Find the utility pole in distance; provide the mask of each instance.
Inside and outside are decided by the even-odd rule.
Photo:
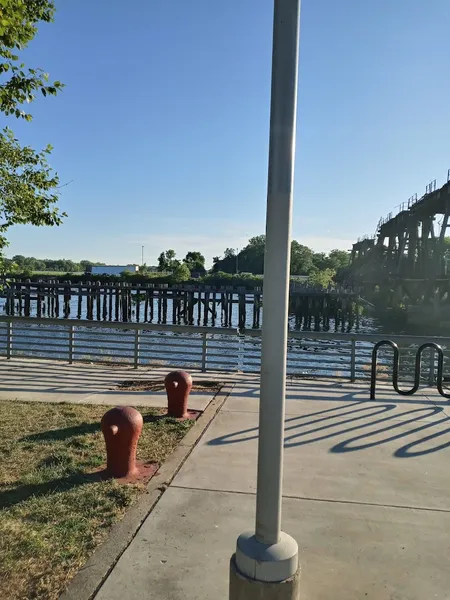
[[[255,530],[240,535],[237,541],[236,554],[231,558],[230,579],[230,600],[241,600],[253,598],[261,600],[299,600],[299,584],[298,545],[292,537],[281,531],[281,515],[287,346],[290,252],[291,225],[296,125],[300,0],[274,0],[271,106],[264,279],[264,313],[262,334],[257,492]]]

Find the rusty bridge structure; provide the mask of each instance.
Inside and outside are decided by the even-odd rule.
[[[450,168],[445,183],[438,188],[435,180],[428,184],[423,195],[416,194],[398,206],[378,223],[375,235],[362,237],[352,247],[349,278],[355,286],[359,287],[361,295],[371,298],[381,294],[390,306],[406,305],[411,316],[418,315],[420,321],[432,319],[436,320],[450,320],[450,246],[447,239],[450,235]]]

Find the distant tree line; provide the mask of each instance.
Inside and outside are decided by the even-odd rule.
[[[30,273],[50,271],[57,272],[66,273],[85,272],[88,266],[101,266],[106,263],[94,262],[87,260],[83,260],[79,262],[75,262],[67,259],[38,259],[34,257],[26,257],[22,255],[16,255],[11,258],[2,258],[2,264],[3,270],[8,273]]]
[[[176,252],[172,249],[170,249],[161,253],[158,258],[158,265],[157,270],[160,272],[178,272],[181,274],[187,274],[189,276],[193,273],[203,277],[206,273],[205,262],[205,258],[199,251],[192,251],[188,252],[182,261],[176,258]]]
[[[291,244],[291,257],[290,272],[291,276],[299,275],[312,276],[319,272],[327,270],[337,271],[349,265],[350,257],[349,252],[336,249],[327,254],[322,252],[317,253],[308,247],[294,240]],[[264,274],[265,235],[260,235],[250,238],[247,245],[237,253],[233,248],[226,248],[223,257],[213,257],[213,272]]]
[[[214,257],[212,268],[208,273],[205,266],[205,257],[198,251],[189,251],[183,259],[178,259],[175,251],[171,249],[161,252],[158,258],[157,272],[143,264],[136,274],[123,272],[121,278],[142,283],[150,279],[155,283],[201,282],[211,285],[247,286],[251,287],[263,285],[265,236],[261,235],[249,239],[248,244],[238,252],[230,248],[226,248],[222,257]],[[348,267],[350,256],[348,252],[335,249],[328,253],[317,253],[293,239],[291,247],[291,276],[307,276],[308,284],[323,288],[327,288],[335,284],[336,273]],[[3,269],[5,273],[31,276],[38,273],[53,272],[68,274],[67,278],[75,281],[73,274],[80,273],[79,277],[83,279],[90,266],[101,266],[106,263],[83,260],[79,262],[63,259],[38,259],[15,254],[11,259],[3,259]],[[114,280],[115,276],[88,276],[95,279],[106,280]]]

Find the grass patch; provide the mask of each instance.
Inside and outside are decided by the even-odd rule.
[[[126,380],[118,383],[114,389],[133,391],[161,391],[165,390],[164,380],[150,380],[140,379],[138,380]],[[193,383],[192,391],[209,391],[215,393],[220,390],[222,383],[215,381],[205,381],[207,380]]]
[[[91,474],[106,461],[103,437],[100,428],[100,419],[109,407],[84,405],[31,403],[12,401],[0,401],[0,597],[10,600],[56,600],[69,581],[86,561],[97,545],[105,539],[112,524],[120,519],[126,510],[145,489],[142,484],[119,486],[114,480],[100,481]],[[144,421],[144,428],[138,446],[138,459],[162,463],[194,423],[189,420],[179,422],[173,419],[161,417],[162,409],[140,408]]]
[[[63,277],[69,273],[66,272],[60,271],[34,271],[33,270],[32,275],[55,276],[59,276]],[[72,275],[76,276],[80,276],[84,274],[83,272],[71,272],[68,274]]]

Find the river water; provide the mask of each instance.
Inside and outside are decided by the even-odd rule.
[[[355,323],[350,329],[348,325],[336,327],[333,319],[330,320],[330,326],[329,331],[369,333],[377,332],[381,328],[376,319],[368,317],[361,317],[358,328]],[[66,318],[77,320],[87,320],[87,316],[85,303],[83,303],[81,315],[78,315],[78,301],[77,296],[72,296],[69,305],[70,311]],[[223,327],[223,322],[221,322],[221,310],[218,306],[216,316],[208,315],[208,321],[206,325],[219,328]],[[253,322],[253,304],[246,304],[246,320],[247,328],[249,328]],[[172,299],[167,299],[167,325],[172,324],[172,316],[173,310]],[[54,318],[50,311],[47,300],[42,303],[42,318],[50,317]],[[238,310],[233,310],[231,324],[227,329],[234,329],[238,328]],[[161,323],[166,324],[162,321],[158,321],[158,303],[155,298],[153,305],[153,311],[154,319],[149,323]],[[194,326],[204,326],[203,313],[200,320],[195,309],[194,312]],[[139,321],[144,323],[144,302],[140,302]],[[311,331],[323,331],[322,319],[319,319],[318,328],[315,328],[314,317]],[[32,302],[30,318],[37,317],[36,304]],[[292,314],[289,318],[289,328],[295,331],[295,319]],[[60,309],[60,317],[63,318],[63,298],[61,295],[59,299]],[[132,317],[130,322],[136,322],[136,305],[134,305],[132,311]],[[6,315],[5,306],[4,300],[0,308]],[[91,320],[98,321],[106,320],[114,322],[114,319],[97,319],[95,318]],[[182,319],[177,324],[184,325],[189,324]],[[103,313],[103,303],[100,309],[100,317]],[[95,308],[93,316],[97,316],[97,312]],[[14,314],[19,315],[17,307]],[[261,323],[263,317],[261,313]]]
[[[304,337],[297,339],[289,338],[288,369],[301,376],[322,376],[337,375],[349,366],[349,346],[335,340],[308,340],[308,331],[304,331]],[[181,334],[173,332],[158,333],[150,331],[142,333],[143,348],[147,347],[148,355],[142,349],[142,364],[153,364],[156,356],[161,364],[166,357],[168,365],[172,359],[189,366],[189,359],[197,365],[201,360],[201,348],[198,334]],[[260,339],[247,335],[233,336],[221,334],[220,313],[214,323],[217,333],[212,336],[212,353],[221,354],[213,368],[230,368],[231,363],[237,370],[258,371],[259,365]],[[25,326],[21,324],[22,329],[18,343],[14,341],[13,348],[14,354],[31,354],[38,357],[67,358],[67,328],[52,328],[50,340],[42,338],[49,335],[45,327],[33,322],[34,312]],[[105,362],[129,359],[132,346],[132,332],[129,330],[130,348],[117,348],[117,333],[115,329],[106,328],[101,330],[103,334],[101,338],[95,335],[95,330],[83,328],[79,330],[83,339],[83,356],[78,358],[95,361],[105,359]],[[387,337],[394,334],[420,334],[416,331],[407,331],[402,321],[382,325],[376,318],[362,315],[359,320],[359,327],[336,330],[332,321],[330,325],[330,332],[367,334],[386,333]],[[371,342],[358,342],[357,363],[367,371],[372,347]],[[176,340],[177,349],[168,357],[160,356],[159,351],[164,354],[167,336],[173,336]],[[80,321],[76,317],[78,308],[77,298],[72,298],[69,317],[75,324]],[[380,363],[390,363],[392,354],[388,351],[380,353]],[[253,305],[247,305],[247,322],[252,323],[253,317]],[[227,331],[237,330],[237,313]],[[5,354],[6,348],[6,335],[3,334],[0,348]],[[290,329],[294,331],[295,319],[292,315],[289,319]],[[172,314],[171,301],[169,299],[167,314],[169,318]],[[55,348],[55,344],[61,343],[61,353]],[[132,320],[136,321],[136,311],[133,310]],[[3,322],[1,327],[6,334],[6,326]],[[122,329],[120,333],[126,337],[127,332]],[[84,311],[80,319],[87,319]],[[103,340],[99,351],[99,339]],[[154,316],[158,314],[155,304]],[[323,355],[327,364],[322,364]],[[143,315],[143,304],[139,314]],[[210,318],[209,327],[213,324]]]

